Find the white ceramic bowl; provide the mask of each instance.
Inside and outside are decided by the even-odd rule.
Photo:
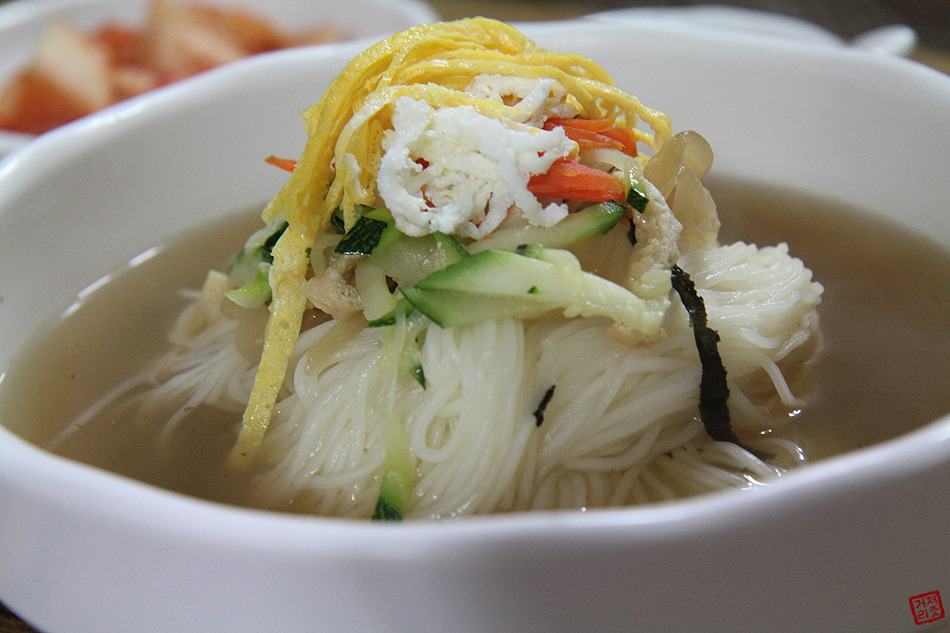
[[[644,508],[486,517],[449,522],[384,525],[256,512],[190,499],[52,456],[0,427],[0,598],[47,633],[273,631],[393,632],[720,631],[925,631],[936,625],[916,626],[909,600],[932,591],[950,597],[950,422],[947,416],[904,436],[799,469],[769,487]],[[78,291],[131,257],[188,227],[270,197],[284,181],[278,170],[261,167],[262,155],[296,156],[305,141],[296,112],[312,102],[358,48],[345,46],[284,52],[224,68],[43,136],[0,163],[0,371],[8,371],[18,349],[40,320],[73,301]],[[950,142],[950,79],[907,61],[843,49],[685,31],[668,24],[645,29],[585,22],[523,26],[543,46],[579,51],[602,62],[621,85],[672,116],[677,129],[698,128],[717,150],[716,170],[841,198],[877,212],[901,208],[901,219],[950,247],[949,190],[945,158]]]
[[[910,56],[917,44],[917,34],[911,27],[901,24],[892,24],[872,29],[846,41],[825,28],[813,23],[790,15],[736,6],[712,4],[698,4],[677,6],[638,6],[609,10],[588,15],[587,19],[609,22],[621,21],[635,23],[646,29],[655,22],[671,22],[682,27],[706,30],[710,29],[747,36],[789,39],[818,46],[843,46],[848,45],[870,51],[902,56]]]
[[[62,21],[89,33],[109,20],[135,27],[144,25],[150,0],[15,0],[0,6],[0,86],[26,65],[44,29],[53,21]],[[412,25],[437,19],[437,13],[423,0],[347,0],[343,2],[324,0],[216,0],[206,4],[247,9],[270,20],[280,28],[292,31],[322,24],[330,24],[339,28],[350,38],[373,37],[404,29]],[[0,130],[0,157],[32,139],[32,135]]]

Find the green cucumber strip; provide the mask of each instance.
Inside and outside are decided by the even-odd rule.
[[[608,232],[626,215],[627,211],[623,205],[612,200],[593,205],[569,215],[550,227],[532,226],[515,227],[498,230],[468,246],[469,252],[474,253],[490,250],[514,251],[521,245],[530,243],[539,244],[548,248],[563,248]]]
[[[383,476],[378,499],[372,515],[372,521],[401,521],[405,514],[415,480],[414,467],[410,466],[407,452],[406,460],[400,458],[397,463],[388,464]],[[386,455],[389,457],[389,450]]]
[[[427,325],[427,318],[413,307],[411,303],[404,298],[400,298],[396,302],[395,308],[383,316],[367,322],[367,327],[381,327],[394,326],[403,321],[407,332],[397,358],[398,370],[408,373],[424,388],[426,387],[425,375],[421,362],[421,348],[418,338]]]
[[[398,299],[393,310],[386,314],[376,319],[372,320],[367,323],[367,327],[384,327],[396,324],[397,316],[406,317],[414,309],[412,305],[404,299]]]
[[[252,281],[258,276],[258,266],[262,263],[269,264],[273,262],[272,249],[287,228],[288,224],[285,220],[279,218],[268,226],[254,232],[247,239],[244,246],[235,256],[227,270],[228,277],[234,285],[239,287]]]
[[[424,390],[426,387],[426,380],[424,370],[421,364],[422,363],[411,365],[410,372],[412,376],[420,385]]]
[[[364,258],[357,264],[354,274],[354,285],[360,297],[362,303],[364,316],[371,322],[392,312],[396,305],[396,299],[390,291],[386,277],[371,258]]]
[[[357,210],[361,213],[360,217],[349,231],[345,233],[335,249],[336,254],[355,254],[370,255],[375,249],[383,247],[397,237],[398,231],[394,225],[394,220],[389,212],[384,209],[376,209],[363,205],[357,205]]]
[[[428,276],[410,288],[402,288],[403,296],[418,310],[442,327],[456,327],[486,320],[510,317],[533,318],[551,310],[561,309],[567,317],[604,316],[647,335],[658,333],[669,300],[667,296],[648,302],[619,285],[587,272],[570,263],[565,250],[545,249],[537,259],[503,251],[483,251]]]
[[[365,217],[361,217],[349,232],[345,234],[336,247],[334,252],[338,254],[358,254],[367,255],[372,253],[379,243],[383,233],[389,226],[386,222]]]
[[[650,201],[646,187],[643,181],[644,177],[638,163],[628,167],[625,171],[626,202],[639,213],[643,213]]]
[[[373,520],[401,520],[408,508],[416,478],[416,460],[412,453],[407,429],[391,406],[396,393],[400,374],[404,372],[408,357],[412,355],[412,348],[417,348],[416,337],[419,331],[417,327],[424,327],[425,319],[416,313],[416,319],[410,315],[397,315],[396,328],[380,332],[380,342],[383,347],[380,359],[380,379],[373,389],[376,400],[371,406],[374,411],[373,416],[381,423],[385,447],[385,461],[380,486],[379,496],[372,516]]]
[[[253,309],[270,303],[272,293],[269,283],[269,274],[270,264],[262,262],[258,266],[258,271],[255,277],[238,288],[233,290],[225,291],[225,296],[234,303],[244,308]]]
[[[456,262],[470,255],[469,251],[454,237],[451,235],[439,232],[432,233],[436,245],[437,253],[446,266]]]
[[[377,521],[401,521],[404,515],[405,510],[394,506],[390,504],[389,499],[394,496],[387,484],[389,480],[386,476],[391,474],[387,472],[384,476],[384,483],[372,515],[370,520]]]
[[[401,287],[411,286],[428,274],[457,262],[468,255],[467,251],[452,236],[440,233],[417,237],[410,237],[396,231],[398,235],[388,243],[375,249],[371,257],[378,267]]]
[[[640,191],[635,187],[630,187],[627,193],[626,199],[628,204],[639,213],[643,213],[645,210],[650,200],[648,196]]]

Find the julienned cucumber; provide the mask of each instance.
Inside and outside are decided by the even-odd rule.
[[[281,217],[268,226],[258,230],[251,234],[246,241],[244,247],[236,254],[227,271],[229,278],[237,286],[253,281],[259,272],[259,263],[271,264],[273,260],[272,249],[289,224]]]
[[[237,288],[224,293],[228,298],[241,307],[252,309],[269,303],[272,294],[268,279],[269,270],[273,260],[272,249],[289,224],[280,217],[270,225],[253,233],[247,240],[243,249],[237,253],[227,271],[230,281]]]
[[[390,429],[394,432],[399,432],[396,437],[389,438],[386,453],[386,465],[383,475],[378,499],[371,519],[378,521],[398,521],[402,519],[407,511],[415,480],[415,461],[409,449],[408,442],[402,430]]]
[[[643,213],[650,201],[644,182],[644,178],[638,166],[635,168],[631,168],[627,170],[625,181],[626,196],[626,200],[629,205],[639,213]]]
[[[567,317],[604,316],[649,336],[658,333],[669,301],[668,297],[647,301],[614,283],[582,270],[573,257],[564,250],[530,249],[534,257],[498,250],[482,251],[425,277],[413,287],[402,289],[403,296],[416,308],[442,327],[461,326],[486,320],[510,317],[533,318],[552,310],[561,309]]]
[[[258,266],[258,272],[254,278],[233,290],[225,291],[225,296],[236,304],[244,308],[253,309],[270,303],[272,292],[269,283],[269,276],[270,264],[262,261]]]
[[[469,255],[465,248],[451,235],[439,233],[418,237],[412,237],[399,233],[386,244],[378,246],[370,257],[383,273],[394,280],[402,287],[413,285],[428,274],[452,264]]]
[[[370,255],[375,249],[384,247],[395,239],[399,233],[394,224],[394,219],[386,209],[375,209],[362,205],[358,205],[358,209],[361,215],[354,225],[341,239],[335,249],[336,254],[351,254]]]
[[[548,248],[563,248],[572,244],[589,239],[608,232],[626,215],[627,209],[621,204],[612,200],[590,206],[571,214],[550,227],[533,226],[515,227],[499,230],[469,245],[468,250],[473,253],[489,250],[514,251],[517,247],[526,244],[539,244]]]

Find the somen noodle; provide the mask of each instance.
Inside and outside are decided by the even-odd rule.
[[[146,383],[151,387],[133,398],[138,417],[166,419],[157,443],[175,445],[184,420],[216,409],[234,417],[236,438],[227,469],[248,481],[248,505],[345,517],[440,518],[501,511],[612,506],[653,502],[770,480],[799,459],[797,445],[768,437],[801,402],[784,376],[804,371],[821,346],[817,308],[823,289],[784,245],[719,244],[716,205],[700,181],[712,165],[712,148],[696,131],[674,134],[668,118],[618,89],[594,61],[542,49],[511,27],[484,18],[417,27],[384,40],[350,62],[319,103],[303,113],[309,141],[297,161],[270,159],[293,173],[263,212],[264,223],[226,271],[212,271],[171,333],[172,350],[107,401]],[[716,425],[702,404],[715,387],[722,398]],[[671,270],[682,274],[690,295],[672,284]]]

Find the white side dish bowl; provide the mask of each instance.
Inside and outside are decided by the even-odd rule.
[[[0,599],[45,633],[273,631],[393,632],[500,631],[724,631],[928,631],[948,620],[916,625],[911,598],[950,591],[950,416],[900,437],[801,468],[769,487],[641,508],[496,516],[443,522],[385,525],[257,512],[183,497],[51,455],[15,434],[20,420],[4,420],[0,431]],[[313,102],[363,43],[276,53],[217,70],[49,133],[0,162],[0,375],[11,370],[19,349],[42,321],[76,300],[76,293],[141,252],[186,229],[272,197],[285,177],[262,163],[263,156],[298,156],[306,138],[296,113]],[[945,176],[950,139],[950,78],[905,60],[842,48],[684,30],[667,23],[644,29],[622,24],[578,22],[521,26],[541,46],[583,53],[604,65],[621,87],[671,115],[675,129],[699,129],[717,152],[714,171],[837,198],[881,214],[900,209],[899,219],[950,248],[950,179]]]
[[[4,84],[18,71],[26,65],[44,30],[53,22],[60,21],[89,33],[109,21],[132,27],[141,27],[146,21],[150,0],[15,0],[0,6],[0,85]],[[335,26],[348,38],[378,37],[421,23],[436,20],[438,14],[423,0],[348,0],[344,2],[316,2],[312,0],[270,0],[266,2],[251,0],[215,0],[207,5],[248,10],[266,19],[282,30],[293,32],[322,25]],[[0,130],[0,157],[32,139],[33,135]]]

